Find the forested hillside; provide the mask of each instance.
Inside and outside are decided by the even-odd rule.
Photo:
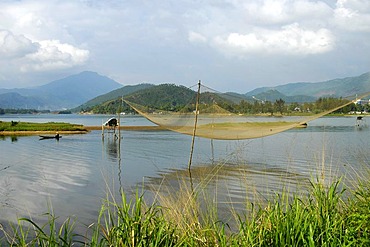
[[[236,95],[228,94],[222,94],[207,92],[200,94],[200,109],[207,113],[207,109],[211,109],[211,105],[216,105],[220,112],[226,113],[226,112],[238,114],[285,114],[308,113],[317,113],[331,109],[350,101],[346,99],[330,97],[322,97],[312,102],[300,103],[302,102],[287,103],[284,99],[280,98],[275,100],[261,100],[257,99],[245,100],[237,97],[238,101],[230,99]],[[149,88],[143,89],[123,97],[117,97],[117,98],[92,107],[90,111],[94,113],[108,113],[113,114],[118,112],[135,113],[133,109],[124,102],[124,100],[146,107],[146,111],[154,113],[160,111],[187,112],[191,112],[195,110],[195,106],[196,92],[183,86],[179,86],[172,84],[161,84],[163,85],[153,86]],[[368,106],[363,106],[351,104],[335,112],[340,113],[347,113],[351,111],[363,111],[368,110]]]
[[[90,110],[94,108],[93,107],[106,102],[114,100],[141,90],[153,87],[155,85],[149,84],[137,84],[139,85],[135,85],[131,86],[132,85],[122,87],[122,88],[117,89],[105,94],[96,97],[77,107],[71,110],[74,112],[78,112],[83,111],[81,112],[88,111],[92,111]]]

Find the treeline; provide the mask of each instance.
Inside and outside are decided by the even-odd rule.
[[[27,109],[6,109],[0,108],[0,115],[7,114],[31,114],[46,113],[50,113],[50,110],[43,110]]]
[[[50,110],[44,110],[26,109],[4,109],[0,108],[0,115],[9,114],[39,114],[44,113],[65,114],[72,114],[72,111],[70,110],[55,111],[51,112]]]
[[[327,97],[329,98],[319,98],[315,102],[299,103],[292,103],[286,104],[286,102],[281,99],[275,100],[275,102],[267,101],[258,101],[250,102],[242,100],[239,104],[235,104],[232,106],[227,106],[233,113],[251,114],[268,113],[272,115],[276,113],[285,114],[298,113],[296,112],[305,113],[311,113],[315,114],[336,108],[337,107],[344,105],[350,102],[349,100],[341,98]],[[370,109],[369,105],[359,105],[352,103],[333,112],[338,113],[345,114],[353,111],[356,112],[364,112]]]
[[[299,113],[310,114],[314,114],[329,110],[350,102],[347,99],[330,97],[326,98],[318,98],[315,102],[299,103],[287,103],[282,99],[275,100],[274,102],[270,101],[257,101],[259,100],[252,101],[242,100],[238,103],[233,103],[232,101],[224,100],[215,100],[216,97],[212,99],[218,107],[235,114],[268,114],[272,115],[277,114],[295,114]],[[118,112],[135,113],[135,112],[131,107],[121,100],[114,100],[85,110],[98,114],[114,114]],[[185,105],[183,102],[179,103],[175,100],[164,103],[145,104],[142,102],[140,103],[146,106],[164,111],[172,111],[176,112],[181,111],[185,111],[190,112],[195,110],[195,104],[189,104]],[[344,114],[352,112],[366,112],[370,111],[370,105],[361,105],[352,103],[333,112],[335,113]],[[206,102],[201,101],[200,110],[210,108],[211,100],[207,100]]]

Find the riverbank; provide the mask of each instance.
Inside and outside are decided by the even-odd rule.
[[[122,130],[133,131],[154,131],[167,130],[167,129],[161,126],[120,126],[121,131]],[[90,131],[93,130],[102,130],[102,126],[84,126],[85,129]]]

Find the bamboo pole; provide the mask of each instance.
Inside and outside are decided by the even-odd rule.
[[[196,100],[195,117],[193,132],[192,139],[190,155],[188,165],[189,172],[190,171],[192,162],[193,153],[194,149],[194,145],[196,133],[198,117],[199,109],[198,110],[199,105],[200,91],[201,82],[199,79],[198,84],[198,88]]]

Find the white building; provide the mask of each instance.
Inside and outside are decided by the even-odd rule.
[[[357,100],[356,100],[355,104],[360,105],[369,105],[370,103],[370,98],[369,100],[359,99]]]

